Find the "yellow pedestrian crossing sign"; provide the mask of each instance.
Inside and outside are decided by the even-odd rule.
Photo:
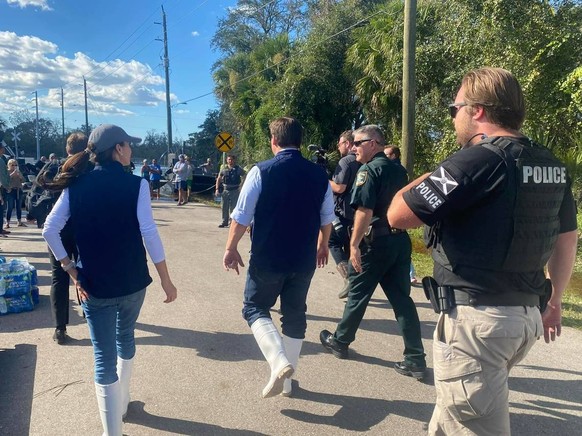
[[[214,142],[217,149],[222,152],[228,152],[233,149],[235,145],[233,136],[229,133],[225,132],[220,132],[215,138]]]

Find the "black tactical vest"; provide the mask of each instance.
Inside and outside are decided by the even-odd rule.
[[[560,230],[559,212],[567,184],[565,167],[549,150],[534,143],[527,144],[503,137],[491,137],[474,145],[485,147],[501,157],[507,169],[505,188],[499,189],[474,206],[438,223],[431,229],[434,239],[433,259],[442,266],[454,272],[457,266],[462,265],[494,271],[513,272],[528,272],[540,270],[545,266],[552,252]]]

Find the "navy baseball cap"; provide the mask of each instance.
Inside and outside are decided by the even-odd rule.
[[[133,137],[127,134],[121,127],[110,124],[102,124],[92,131],[87,142],[94,144],[93,153],[100,153],[113,147],[117,144],[125,142],[139,143],[143,140],[138,137]]]

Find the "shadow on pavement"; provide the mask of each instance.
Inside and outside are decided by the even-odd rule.
[[[150,414],[145,409],[145,404],[140,401],[133,401],[129,403],[127,418],[123,421],[131,423],[170,433],[170,434],[191,435],[263,435],[259,433],[253,431],[227,428],[215,425],[184,420],[182,419],[164,417]]]
[[[434,405],[429,403],[415,403],[399,400],[395,401],[330,394],[309,391],[293,385],[293,398],[325,404],[332,404],[340,407],[335,414],[326,416],[292,409],[284,409],[280,412],[286,416],[299,421],[316,424],[327,425],[341,429],[360,432],[369,431],[391,414],[410,418],[418,421],[422,426],[430,420]]]
[[[240,334],[221,332],[207,332],[145,324],[137,322],[136,329],[156,334],[158,336],[142,337],[136,337],[135,344],[140,346],[149,345],[159,345],[195,349],[198,356],[214,360],[236,362],[250,360],[263,360],[262,355],[252,335],[253,334]]]
[[[520,377],[514,377],[510,376],[508,383],[511,390],[540,396],[541,397],[548,397],[564,401],[575,402],[579,405],[578,410],[582,412],[582,377],[577,380],[559,380],[544,378]],[[560,372],[560,369],[553,369],[553,372]]]
[[[559,403],[535,400],[536,401],[530,401],[526,404],[516,403],[509,403],[510,407],[527,411],[531,411],[533,413],[511,413],[510,416],[512,434],[521,435],[569,435],[580,434],[580,430],[582,426],[582,416],[580,415],[581,407],[572,406]],[[578,412],[575,414],[565,413],[564,409]]]
[[[17,344],[14,349],[0,349],[0,398],[4,399],[3,404],[3,410],[0,414],[0,434],[7,435],[29,435],[37,357],[37,346],[28,344]]]

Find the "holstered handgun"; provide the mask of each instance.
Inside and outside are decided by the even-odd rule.
[[[363,237],[363,241],[368,245],[371,245],[373,240],[372,233],[372,229],[373,229],[372,225],[370,225],[365,233]]]
[[[426,298],[430,301],[431,305],[436,313],[449,313],[450,310],[455,307],[454,301],[452,301],[451,288],[447,286],[439,286],[435,279],[429,276],[422,278],[422,283]]]
[[[546,279],[545,281],[545,285],[544,294],[540,296],[540,303],[539,307],[540,313],[544,314],[543,313],[547,307],[548,302],[551,297],[553,291],[552,288],[551,280],[550,279]]]
[[[426,298],[430,301],[432,307],[435,313],[440,313],[440,308],[438,302],[438,285],[434,278],[427,276],[422,279],[422,284]]]

